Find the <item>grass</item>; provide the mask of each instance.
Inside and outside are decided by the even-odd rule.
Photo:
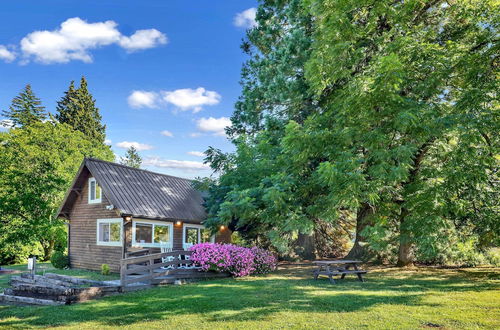
[[[47,272],[66,275],[88,279],[95,280],[111,280],[120,279],[118,274],[103,275],[98,272],[82,270],[70,269],[57,269],[52,266],[49,262],[39,262],[36,266],[41,267]],[[16,276],[21,273],[10,274],[0,274],[0,291],[4,291],[1,289],[8,287],[8,283],[11,276]],[[7,269],[17,270],[23,272],[29,272],[26,264],[20,264],[16,265],[1,266]],[[41,270],[36,273],[42,275],[43,270]]]
[[[167,286],[109,297],[75,305],[51,307],[22,307],[0,306],[0,327],[10,328],[61,327],[72,329],[92,328],[97,329],[121,327],[134,329],[177,328],[187,329],[226,328],[256,329],[277,328],[386,328],[408,329],[438,327],[453,329],[490,328],[500,328],[500,269],[489,268],[459,269],[418,268],[407,270],[392,268],[371,269],[364,283],[358,282],[352,275],[332,286],[326,278],[315,281],[311,278],[311,266],[287,266],[272,274],[245,278],[212,280],[181,286]]]

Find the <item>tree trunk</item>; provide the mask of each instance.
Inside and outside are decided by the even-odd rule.
[[[369,253],[365,236],[363,236],[362,232],[367,226],[373,224],[371,219],[374,213],[374,209],[369,205],[365,203],[361,207],[358,212],[356,218],[356,232],[355,241],[353,246],[345,258],[350,259],[359,259],[366,260],[370,258],[371,254]]]
[[[41,243],[43,250],[44,254],[43,259],[45,261],[49,260],[52,254],[55,244],[55,240],[51,239],[50,241],[42,242]]]
[[[404,267],[413,265],[413,258],[412,249],[411,234],[405,224],[405,218],[407,214],[407,210],[403,208],[400,221],[400,225],[399,232],[400,230],[399,244],[399,248],[397,266],[400,267]]]
[[[303,234],[299,233],[298,238],[296,244],[296,252],[298,256],[302,259],[310,260],[314,260],[316,258],[315,249],[315,243],[314,234]]]

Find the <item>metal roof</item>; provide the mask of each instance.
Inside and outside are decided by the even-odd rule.
[[[181,220],[195,222],[202,222],[206,217],[201,193],[193,188],[191,180],[134,168],[123,165],[92,158],[86,158],[83,163],[77,176],[81,175],[84,168],[87,168],[91,175],[95,177],[104,194],[108,199],[121,214],[152,219],[167,220]],[[65,208],[64,203],[61,209]]]

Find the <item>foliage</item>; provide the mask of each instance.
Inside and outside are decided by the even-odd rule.
[[[31,88],[31,85],[28,84],[19,95],[14,98],[10,107],[8,111],[3,111],[2,115],[11,120],[14,126],[21,127],[28,126],[34,123],[42,121],[47,117],[45,109],[41,104],[40,99],[36,97]]]
[[[250,30],[243,48],[251,57],[242,71],[243,90],[228,132],[237,150],[232,154],[224,154],[214,149],[207,150],[207,160],[220,175],[218,180],[207,182],[211,195],[207,201],[208,224],[214,226],[224,224],[243,232],[246,237],[261,240],[264,233],[268,241],[281,252],[292,249],[293,241],[318,230],[320,222],[335,227],[333,242],[338,237],[348,240],[354,221],[356,226],[355,245],[348,256],[363,257],[375,252],[378,258],[394,261],[403,266],[412,263],[415,259],[474,264],[467,248],[460,253],[460,244],[472,244],[476,254],[499,243],[500,223],[499,173],[500,153],[498,102],[498,1],[383,1],[305,0],[301,1],[263,1],[257,11],[258,26]],[[442,257],[450,250],[450,258]]]
[[[253,274],[261,274],[269,272],[276,269],[277,261],[276,257],[270,253],[257,247],[249,248],[242,247],[231,244],[198,243],[189,249],[193,252],[191,260],[204,271],[228,272],[235,277],[247,276]]]
[[[53,252],[51,256],[50,261],[53,266],[58,269],[63,269],[69,267],[69,260],[68,256],[61,251],[57,250]]]
[[[356,329],[360,328],[377,329],[418,329],[436,327],[447,329],[499,329],[498,311],[499,301],[498,269],[477,268],[471,269],[441,269],[422,267],[410,270],[388,268],[370,269],[365,283],[358,282],[354,276],[349,276],[335,285],[330,285],[327,279],[312,280],[310,268],[299,265],[290,265],[265,276],[209,280],[187,285],[160,287],[107,297],[75,305],[35,307],[0,306],[0,328],[36,328],[95,329],[112,328],[149,329],[153,328],[170,329],[202,328],[213,329],[268,329],[272,328],[289,329]],[[58,273],[100,280],[109,279],[96,272],[68,270],[56,270]],[[8,281],[2,281],[7,275],[0,275],[0,286]]]
[[[56,212],[84,157],[95,157],[108,160],[113,159],[113,155],[109,147],[104,145],[97,145],[93,142],[88,140],[81,132],[75,131],[67,125],[51,122],[39,123],[21,128],[12,128],[7,132],[0,132],[0,211],[2,216],[0,223],[2,230],[0,234],[0,245],[7,246],[14,244],[33,245],[40,243],[44,251],[42,258],[48,259],[55,248],[66,245],[65,240],[65,226],[62,220],[57,218]]]
[[[88,90],[87,82],[84,76],[81,79],[79,88],[75,89],[74,82],[71,82],[68,90],[58,103],[56,109],[58,112],[55,117],[60,123],[65,123],[77,130],[81,132],[87,137],[98,144],[103,144],[105,139],[105,133],[106,125],[101,123],[102,118],[98,109],[95,104],[95,100]]]
[[[127,151],[126,156],[121,159],[120,164],[136,168],[140,168],[140,167],[142,163],[142,158],[137,151],[137,149],[133,146],[131,146]]]
[[[110,273],[110,268],[108,264],[102,264],[101,267],[101,274],[104,275],[109,275]]]

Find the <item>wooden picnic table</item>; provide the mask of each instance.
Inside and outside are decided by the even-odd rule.
[[[335,283],[333,276],[340,275],[340,279],[344,279],[345,275],[350,274],[356,274],[359,281],[364,282],[362,275],[367,273],[367,271],[359,269],[357,265],[363,263],[358,260],[321,260],[312,262],[318,266],[313,272],[315,281],[321,275],[329,276],[328,277],[331,283]],[[354,268],[351,270],[350,268]]]

